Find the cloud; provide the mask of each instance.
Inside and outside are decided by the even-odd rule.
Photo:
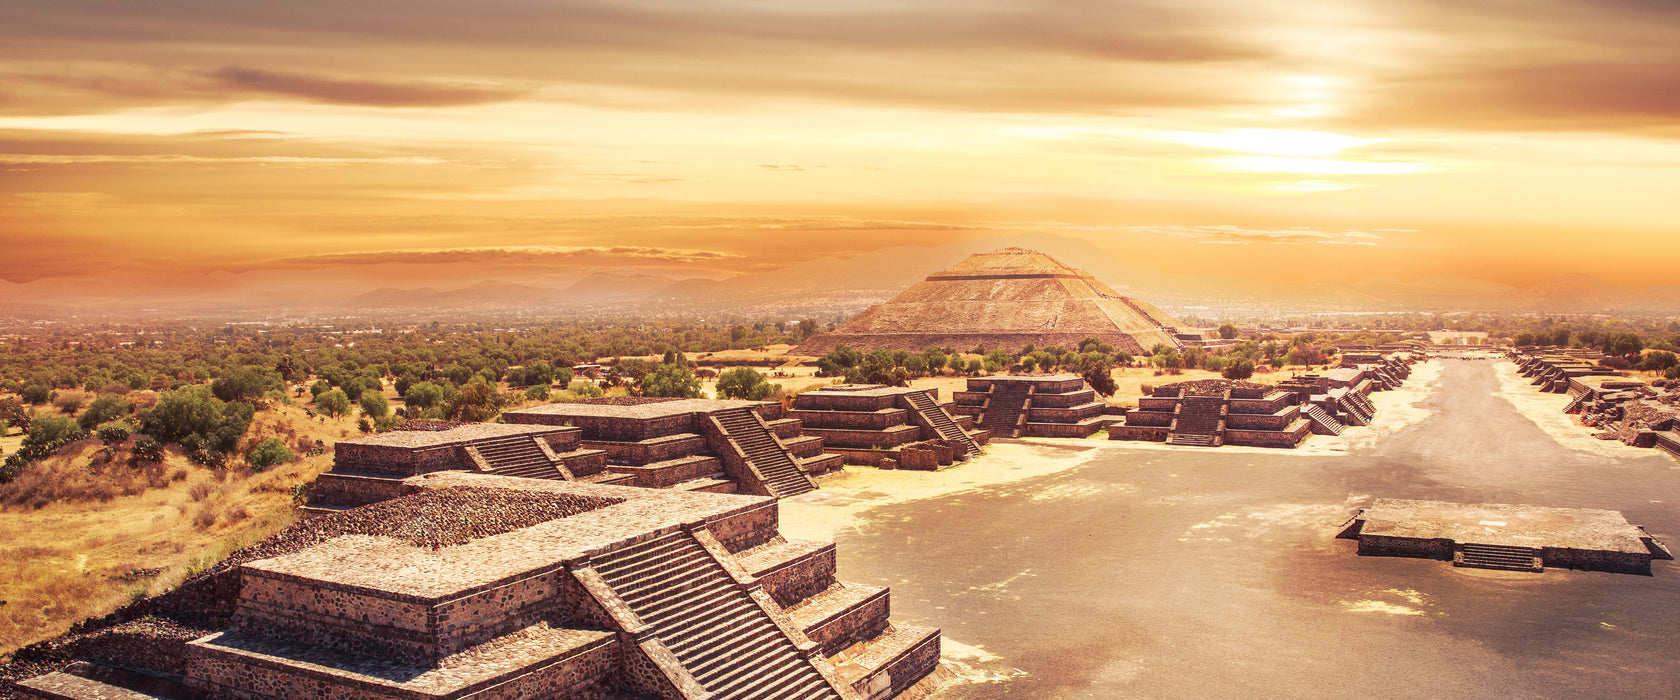
[[[1376,246],[1384,237],[1370,230],[1359,230],[1349,229],[1336,231],[1308,228],[1260,229],[1226,225],[1213,226],[1143,226],[1123,227],[1127,231],[1144,234],[1166,235],[1192,239],[1199,243],[1235,245],[1259,244]],[[1416,232],[1404,229],[1377,229],[1388,232]]]
[[[318,254],[294,257],[275,261],[274,266],[293,267],[355,266],[383,264],[461,265],[465,264],[486,265],[514,262],[524,265],[536,265],[560,267],[587,267],[605,264],[644,263],[683,264],[715,263],[740,256],[716,251],[635,246],[591,247],[541,246],[503,246],[499,247],[470,247],[427,249],[408,249]]]
[[[521,95],[524,91],[477,87],[455,86],[413,82],[396,83],[367,80],[347,80],[239,67],[226,67],[212,73],[213,77],[230,91],[270,93],[325,103],[385,107],[435,107],[480,104],[510,100]]]

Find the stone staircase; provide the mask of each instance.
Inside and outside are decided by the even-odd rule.
[[[951,417],[946,411],[935,403],[931,396],[924,392],[914,391],[904,395],[912,407],[933,428],[940,438],[956,446],[959,462],[980,455],[981,451],[979,446]]]
[[[1356,425],[1363,426],[1368,424],[1371,417],[1359,403],[1351,397],[1355,395],[1354,392],[1349,392],[1340,397],[1337,401],[1337,405],[1346,416]]]
[[[1543,570],[1542,559],[1537,549],[1514,546],[1466,543],[1454,555],[1453,566],[1513,571],[1539,572]]]
[[[719,410],[713,414],[728,436],[732,438],[762,475],[771,494],[780,498],[796,495],[815,490],[816,486],[803,471],[796,460],[749,408]]]
[[[1030,401],[1033,390],[1030,382],[993,382],[985,409],[981,416],[980,425],[994,436],[1014,438],[1020,436],[1020,418],[1030,407]]]
[[[715,699],[749,699],[801,700],[839,697],[771,618],[690,533],[678,531],[602,556],[593,562],[594,568],[636,615]]]
[[[1314,433],[1334,436],[1339,435],[1345,430],[1343,424],[1315,404],[1308,403],[1303,405],[1302,414],[1312,422]]]
[[[537,443],[534,437],[527,435],[513,435],[475,442],[470,445],[491,467],[494,475],[557,480],[568,480],[559,466]]]
[[[1222,397],[1210,396],[1185,396],[1180,403],[1177,418],[1167,440],[1167,444],[1173,445],[1213,447],[1221,444],[1220,434],[1223,427],[1223,419],[1220,412],[1225,402]]]
[[[1680,460],[1680,431],[1667,431],[1658,433],[1655,447],[1675,458]]]
[[[1572,400],[1562,411],[1566,414],[1576,414],[1581,413],[1585,405],[1592,395],[1592,392],[1583,392]]]

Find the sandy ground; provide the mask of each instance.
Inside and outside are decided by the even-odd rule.
[[[999,441],[981,459],[934,474],[853,468],[823,481],[821,490],[782,502],[782,532],[791,538],[836,540],[842,579],[892,587],[894,618],[944,629],[944,662],[964,681],[941,692],[942,698],[1273,697],[1672,697],[1673,628],[1680,625],[1680,568],[1659,561],[1654,577],[1552,571],[1539,575],[1454,568],[1438,561],[1353,556],[1353,543],[1332,537],[1352,512],[1378,496],[1615,509],[1670,543],[1680,534],[1680,485],[1667,478],[1675,464],[1649,450],[1578,449],[1568,443],[1588,430],[1521,408],[1525,400],[1547,410],[1552,398],[1498,377],[1501,362],[1448,360],[1419,364],[1404,389],[1376,394],[1378,421],[1310,450],[1196,449],[1090,439]]]

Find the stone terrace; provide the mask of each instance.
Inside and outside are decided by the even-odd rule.
[[[968,379],[966,391],[955,393],[952,412],[974,417],[985,428],[1000,437],[1063,437],[1084,438],[1103,430],[1119,419],[1080,376],[1068,374],[1054,375],[999,375]]]
[[[1124,425],[1109,426],[1109,439],[1165,442],[1176,445],[1214,447],[1226,444],[1294,448],[1315,430],[1315,424],[1332,424],[1338,433],[1341,426],[1322,412],[1312,413],[1317,407],[1310,404],[1302,405],[1297,394],[1264,384],[1222,379],[1210,379],[1161,385],[1149,396],[1139,398],[1139,408],[1126,414]]]
[[[438,471],[462,470],[510,476],[603,483],[626,483],[631,477],[606,471],[606,452],[580,446],[582,431],[568,427],[471,423],[443,424],[446,429],[434,430],[432,425],[420,424],[418,430],[398,430],[339,442],[335,446],[334,467],[309,485],[307,512],[318,513],[386,500],[401,492],[403,478]]]
[[[548,405],[503,413],[507,423],[523,425],[568,426],[581,432],[581,447],[605,453],[605,471],[626,476],[628,484],[653,488],[784,496],[806,492],[816,487],[811,477],[840,468],[843,457],[826,452],[821,435],[806,435],[799,419],[785,417],[780,403],[698,399],[612,398]]]
[[[892,387],[877,385],[833,385],[800,394],[795,399],[791,416],[801,422],[806,432],[822,438],[827,449],[843,456],[847,463],[889,468],[933,470],[979,455],[990,434],[985,431],[977,431],[971,418],[956,413],[952,405],[938,403],[936,389]]]
[[[442,472],[413,477],[404,484],[409,492],[454,493],[454,487],[546,494],[586,508],[561,518],[434,549],[389,536],[345,535],[239,568],[238,606],[226,629],[187,644],[184,672],[167,683],[180,690],[234,698],[348,697],[365,698],[596,698],[630,695],[663,698],[889,698],[911,688],[938,665],[939,631],[891,623],[887,590],[837,581],[833,544],[785,540],[777,531],[777,502],[772,498]],[[83,672],[83,684],[52,677],[39,683],[41,697],[127,697],[121,683]],[[400,509],[402,497],[380,505]]]
[[[1378,498],[1372,506],[1357,513],[1338,537],[1359,540],[1359,555],[1420,557],[1452,560],[1455,566],[1541,572],[1544,566],[1650,575],[1651,559],[1673,559],[1665,547],[1640,528],[1629,524],[1618,511],[1498,504],[1464,504],[1448,502]]]

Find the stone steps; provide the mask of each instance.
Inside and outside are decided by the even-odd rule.
[[[1453,566],[1501,570],[1538,572],[1543,570],[1542,560],[1537,549],[1524,547],[1467,543],[1455,554]]]
[[[796,495],[814,490],[815,486],[800,468],[798,463],[753,414],[749,407],[716,412],[714,415],[729,437],[733,438],[764,478],[773,495],[780,497]]]
[[[993,382],[986,409],[981,415],[979,422],[982,427],[1001,437],[1019,437],[1019,428],[1018,424],[1020,415],[1027,410],[1027,403],[1031,397],[1031,386],[1016,388],[1016,382]]]
[[[957,459],[964,460],[979,455],[981,451],[979,445],[941,408],[924,392],[911,392],[905,396],[910,405],[932,426],[940,437],[956,446],[961,454]]]
[[[828,684],[766,613],[691,534],[679,531],[597,557],[593,566],[633,612],[651,627],[651,631],[715,699],[773,698],[838,698]]]
[[[1312,423],[1314,432],[1319,434],[1340,435],[1345,427],[1339,421],[1332,417],[1320,407],[1315,404],[1308,403],[1304,405],[1302,412]]]
[[[496,438],[472,443],[471,447],[492,467],[492,473],[496,475],[553,480],[565,480],[565,476],[555,463],[537,443],[537,438],[529,435],[517,435]]]

